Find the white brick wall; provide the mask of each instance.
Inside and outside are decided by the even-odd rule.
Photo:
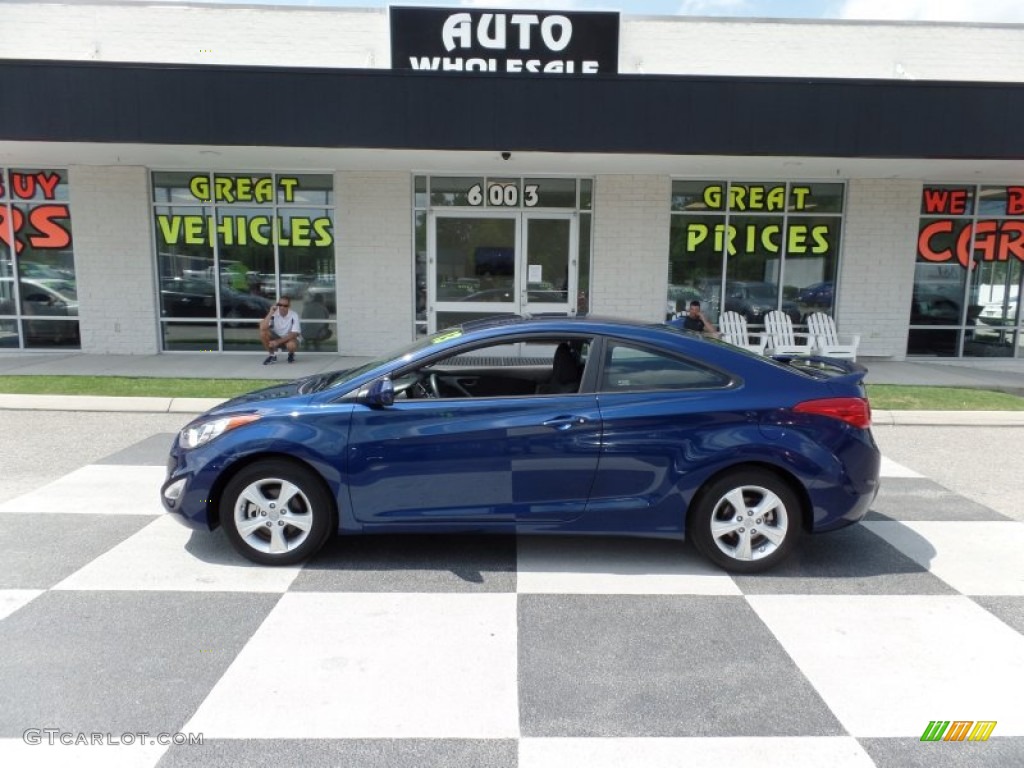
[[[622,73],[895,78],[1024,82],[1024,26],[938,23],[744,19],[740,18],[640,17],[621,16],[619,69]],[[389,20],[384,9],[356,9],[139,3],[22,2],[4,2],[0,39],[1,57],[109,61],[373,68],[390,68]]]
[[[645,321],[663,320],[667,289],[669,244],[671,179],[666,176],[632,175],[603,175],[595,178],[593,257],[590,311],[594,314],[630,318]]]
[[[383,9],[368,10],[251,6],[226,6],[149,3],[59,3],[40,1],[4,3],[0,34],[0,57],[107,61],[364,68],[390,67],[387,17]]]
[[[735,19],[639,18],[623,19],[620,42],[620,69],[621,73],[731,75],[939,80],[1000,81],[1018,82],[1024,79],[1024,25],[992,25],[910,22]]]
[[[137,167],[101,167],[71,166],[69,170],[69,188],[82,346],[82,352],[100,354],[152,354],[158,352],[157,312],[147,169]]]
[[[342,355],[374,355],[411,340],[414,309],[412,251],[411,175],[403,172],[337,172],[335,178],[339,351]]]
[[[848,183],[838,306],[836,310],[837,326],[841,335],[857,333],[861,335],[859,356],[905,359],[915,261],[917,230],[922,184],[916,181],[861,179]]]

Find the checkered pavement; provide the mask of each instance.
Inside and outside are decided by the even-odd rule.
[[[652,767],[1024,766],[1024,525],[950,492],[938,483],[886,460],[882,490],[866,522],[825,536],[805,538],[801,552],[779,569],[757,576],[730,576],[707,565],[689,546],[675,542],[616,539],[450,536],[338,538],[305,567],[261,568],[233,554],[222,534],[193,533],[163,515],[157,497],[170,435],[158,435],[0,506],[0,766],[322,766],[587,768]],[[920,742],[931,720],[994,720],[998,724],[987,742]],[[154,733],[202,733],[203,745],[153,745]],[[141,734],[140,743],[88,744],[77,734]],[[26,729],[54,729],[72,744],[27,744]]]

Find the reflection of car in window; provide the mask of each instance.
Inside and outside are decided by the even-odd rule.
[[[764,315],[779,308],[778,292],[775,285],[765,282],[756,282],[737,281],[727,283],[726,292],[725,310],[737,312],[745,317],[750,324],[762,324]],[[801,322],[801,314],[797,305],[793,301],[783,300],[780,308],[796,323]]]
[[[911,325],[956,325],[960,323],[960,304],[947,296],[940,294],[925,294],[913,293],[911,320]]]
[[[57,343],[66,341],[77,343],[79,338],[79,328],[77,320],[58,321],[36,320],[31,318],[60,317],[78,317],[78,300],[75,284],[63,278],[40,278],[19,280],[19,287],[26,339],[30,343],[36,342]]]
[[[161,282],[161,302],[162,312],[165,317],[204,317],[213,318],[216,314],[216,305],[214,285],[211,281],[191,278],[168,278]],[[262,318],[269,312],[272,302],[261,296],[241,293],[221,286],[221,311],[223,316],[229,318]]]
[[[834,297],[834,284],[830,281],[825,281],[812,284],[803,288],[797,293],[795,298],[797,303],[811,307],[821,307],[828,308],[833,305]]]
[[[1008,301],[1004,304],[1000,302],[987,304],[982,309],[978,317],[981,322],[987,325],[997,327],[1014,325],[1016,322],[1018,301],[1016,299]]]

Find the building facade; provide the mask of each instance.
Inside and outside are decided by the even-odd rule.
[[[713,320],[726,309],[743,313],[755,330],[769,309],[785,310],[799,326],[815,310],[832,314],[841,332],[861,336],[861,356],[1024,356],[1019,296],[1024,275],[1024,87],[1024,26],[632,17],[609,13],[489,11],[454,8],[369,10],[99,3],[4,2],[0,43],[0,349],[132,354],[204,350],[242,352],[259,348],[256,326],[276,296],[289,295],[304,320],[305,351],[367,356],[461,321],[506,312],[596,313],[658,322],[696,298]]]

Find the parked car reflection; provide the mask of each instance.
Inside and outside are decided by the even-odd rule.
[[[941,294],[922,294],[914,293],[911,311],[911,325],[956,325],[960,323],[960,304],[948,296]]]
[[[984,306],[979,315],[979,320],[986,325],[998,327],[1015,325],[1017,316],[1018,301],[1015,299],[1004,304],[1001,302],[991,303]]]
[[[189,278],[166,278],[161,285],[161,305],[163,317],[184,318],[196,317],[211,318],[216,316],[216,302],[213,282]],[[262,296],[242,293],[222,287],[220,296],[222,316],[230,319],[261,318],[267,315],[273,302]]]
[[[773,284],[765,282],[736,281],[727,283],[726,292],[725,310],[742,314],[750,324],[762,324],[764,315],[779,308],[779,299],[777,287]],[[796,303],[785,299],[781,304],[781,310],[791,317],[794,323],[801,323],[801,313]]]
[[[28,344],[78,344],[80,339],[78,319],[78,300],[75,283],[62,278],[41,278],[39,279],[22,279],[19,283],[25,337]],[[33,318],[53,318],[51,317],[77,318],[73,320],[37,320]]]
[[[824,281],[811,284],[801,289],[795,297],[798,304],[803,305],[811,309],[832,308],[834,299],[834,285],[832,281]]]

